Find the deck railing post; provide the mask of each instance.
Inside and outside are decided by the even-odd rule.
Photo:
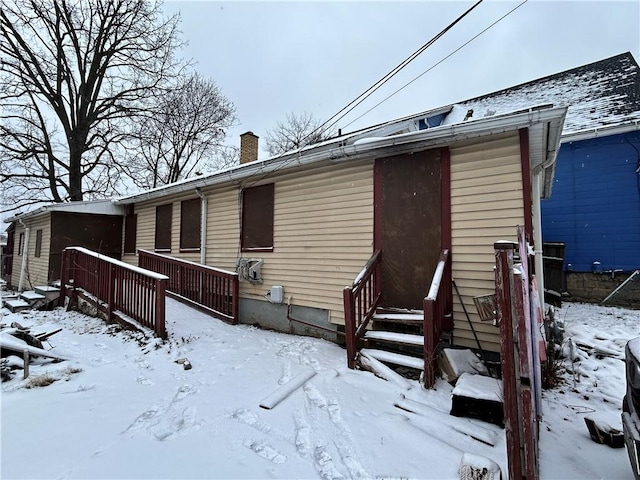
[[[161,338],[166,340],[167,336],[165,320],[165,296],[167,280],[166,279],[156,280],[155,297],[155,333]]]
[[[115,291],[114,284],[116,280],[116,274],[115,270],[116,268],[114,264],[110,264],[106,267],[108,268],[107,291],[107,320],[111,322],[112,318],[114,309],[114,303]]]
[[[518,421],[518,402],[516,384],[516,355],[514,349],[514,329],[512,311],[513,306],[511,299],[513,291],[513,281],[511,273],[513,268],[513,253],[514,245],[506,243],[494,243],[496,266],[495,273],[497,320],[499,324],[501,337],[501,365],[503,385],[503,397],[505,428],[505,434],[507,442],[508,470],[508,478],[513,479],[522,478],[522,446]]]
[[[424,326],[423,330],[424,344],[424,386],[427,388],[432,388],[435,383],[434,355],[436,346],[437,329],[435,323],[435,301],[431,299],[425,299],[423,303],[424,317]]]
[[[355,368],[355,361],[356,345],[355,332],[356,328],[355,324],[356,320],[355,319],[353,290],[349,287],[345,287],[343,291],[343,297],[345,317],[345,337],[347,353],[348,368],[352,369]]]
[[[239,323],[239,279],[237,275],[232,278],[233,286],[232,312],[233,324]]]
[[[69,251],[65,249],[62,253],[61,269],[60,290],[60,295],[58,299],[58,306],[64,306],[66,295],[66,286],[69,280],[69,261]]]

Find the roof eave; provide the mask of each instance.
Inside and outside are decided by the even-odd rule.
[[[361,139],[359,143],[348,145],[337,144],[331,148],[326,147],[288,154],[281,157],[246,164],[202,178],[198,178],[157,189],[112,200],[117,205],[125,205],[210,186],[227,183],[237,183],[257,175],[261,175],[325,161],[339,162],[396,154],[406,153],[423,149],[447,145],[474,138],[513,131],[538,123],[555,122],[561,129],[567,111],[566,107],[547,107],[494,116],[462,123],[442,126],[383,138]],[[545,159],[536,159],[535,164],[545,163]]]

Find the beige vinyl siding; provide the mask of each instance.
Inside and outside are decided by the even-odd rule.
[[[344,324],[342,293],[344,286],[351,284],[372,253],[373,237],[373,160],[346,166],[327,165],[323,167],[271,176],[256,185],[274,182],[274,252],[240,252],[240,188],[236,186],[216,186],[203,188],[202,192],[208,198],[206,264],[235,272],[237,257],[263,258],[262,275],[264,283],[256,286],[241,281],[241,297],[267,301],[264,296],[271,286],[278,285],[283,286],[286,300],[296,305],[330,310],[331,322]],[[184,194],[135,205],[135,212],[138,216],[136,247],[153,251],[155,227],[155,206],[173,202],[172,250],[170,255],[199,262],[201,253],[187,254],[179,253],[180,201],[190,197]],[[124,255],[124,261],[133,264],[138,263],[135,255]]]
[[[17,222],[14,232],[14,245],[12,261],[13,263],[12,267],[12,271],[10,281],[12,287],[17,288],[19,283],[21,265],[23,256],[18,254],[20,250],[20,234],[25,234],[25,228]]]
[[[241,297],[261,299],[272,285],[284,286],[285,298],[293,304],[330,310],[331,322],[344,324],[342,298],[343,286],[350,284],[372,253],[373,227],[373,163],[368,162],[341,168],[331,166],[315,168],[313,172],[299,172],[268,179],[275,183],[274,198],[274,252],[239,252],[240,227],[239,192],[238,188],[218,189],[208,195],[209,201],[207,252],[207,263],[217,267],[235,270],[235,260],[238,256],[263,259],[263,284],[255,286],[241,282]]]
[[[200,263],[200,252],[180,252],[180,214],[181,202],[184,200],[197,198],[195,190],[168,197],[162,198],[155,201],[141,203],[135,205],[134,213],[137,214],[136,245],[136,250],[148,250],[153,252],[155,247],[155,230],[156,206],[164,205],[170,203],[172,204],[171,248],[171,252],[163,252],[163,254]],[[126,262],[136,266],[138,262],[137,255],[129,254],[125,254],[122,259]]]
[[[500,348],[499,330],[489,322],[481,322],[473,301],[474,296],[489,294],[495,291],[493,242],[500,240],[516,240],[516,226],[524,224],[524,212],[519,138],[517,133],[504,135],[483,143],[451,148],[451,185],[453,278],[456,282],[483,349],[498,352]],[[454,294],[455,344],[476,348],[476,343],[458,298]]]
[[[49,256],[51,233],[51,228],[50,224],[51,214],[47,212],[29,219],[24,222],[26,226],[30,229],[29,236],[27,258],[27,268],[24,281],[23,288],[27,290],[36,286],[47,285],[49,274]],[[11,279],[11,285],[18,288],[24,252],[23,255],[18,256],[20,234],[24,232],[26,244],[26,237],[25,228],[18,222],[15,231],[15,238],[13,264]],[[42,240],[40,257],[35,257],[36,243],[36,231],[42,228]]]

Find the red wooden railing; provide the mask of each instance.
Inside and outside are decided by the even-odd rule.
[[[344,288],[343,293],[345,320],[345,333],[348,365],[351,369],[355,368],[358,341],[365,335],[367,325],[374,314],[380,302],[381,297],[380,264],[382,255],[380,250],[376,250],[356,278],[353,284]]]
[[[424,320],[424,384],[426,388],[432,388],[435,382],[437,367],[437,349],[442,333],[453,329],[452,308],[452,285],[451,262],[449,262],[449,250],[445,249],[441,253],[428,294],[423,300]]]
[[[60,306],[64,304],[65,297],[73,298],[85,294],[87,299],[94,300],[98,309],[105,313],[108,321],[113,319],[114,314],[121,313],[151,329],[161,338],[167,339],[165,323],[165,291],[168,280],[166,276],[142,269],[81,247],[66,247],[62,255]]]
[[[496,264],[495,274],[497,318],[500,327],[502,386],[509,480],[539,478],[539,424],[542,413],[540,409],[541,397],[540,362],[539,339],[534,332],[539,331],[542,314],[539,309],[538,293],[535,278],[528,273],[528,253],[530,248],[527,244],[523,227],[518,227],[518,243],[498,242],[494,244]],[[514,255],[516,251],[519,255],[521,264],[517,267],[514,266]],[[534,306],[532,313],[531,302]]]
[[[169,277],[167,291],[180,299],[184,299],[212,313],[217,317],[234,324],[238,324],[239,285],[238,274],[236,273],[196,263],[143,250],[139,250],[139,267],[160,273]]]

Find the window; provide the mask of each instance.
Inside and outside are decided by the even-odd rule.
[[[137,214],[129,214],[125,216],[124,249],[124,254],[135,254],[136,252],[137,221]]]
[[[273,251],[273,231],[274,209],[274,183],[243,189],[242,206],[241,247],[243,251]]]
[[[40,257],[41,255],[42,241],[42,236],[43,230],[39,228],[36,232],[35,254],[35,257]]]
[[[24,237],[24,233],[20,233],[19,237],[18,250],[18,256],[23,255]]]
[[[196,199],[181,201],[180,244],[180,251],[200,251],[201,221],[201,200],[197,198]]]
[[[156,219],[155,242],[155,250],[163,252],[171,252],[171,235],[172,213],[172,204],[167,204],[156,207]]]

